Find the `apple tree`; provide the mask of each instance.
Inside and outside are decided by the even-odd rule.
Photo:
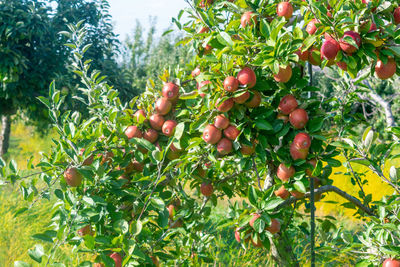
[[[273,266],[293,266],[322,264],[329,257],[334,259],[336,251],[325,245],[329,241],[341,243],[344,250],[357,256],[359,266],[398,264],[400,257],[398,247],[398,200],[399,188],[397,167],[391,165],[389,176],[384,170],[398,155],[400,129],[394,126],[386,129],[393,140],[379,139],[371,123],[352,108],[369,79],[390,79],[396,75],[398,56],[397,39],[400,7],[388,1],[298,1],[282,2],[269,0],[205,1],[187,1],[189,8],[179,13],[175,24],[187,33],[181,44],[192,47],[196,54],[188,65],[172,67],[156,80],[148,80],[145,93],[126,104],[122,103],[116,90],[105,82],[99,71],[91,69],[90,60],[82,60],[89,46],[83,46],[84,25],[69,26],[70,32],[63,32],[71,41],[74,72],[81,77],[83,98],[78,98],[87,108],[91,118],[85,120],[78,111],[59,111],[65,99],[56,88],[56,81],[50,85],[49,97],[41,97],[60,136],[54,143],[51,152],[44,154],[38,165],[28,164],[34,174],[24,175],[12,161],[7,166],[3,161],[1,170],[6,182],[18,182],[25,199],[35,202],[39,198],[56,197],[51,228],[35,237],[53,244],[51,251],[31,253],[33,260],[52,263],[52,256],[60,245],[68,243],[78,251],[93,254],[93,261],[79,263],[83,266],[135,266],[167,264],[187,265],[213,262],[206,249],[215,237],[208,230],[208,218],[220,199],[232,199],[226,216],[233,235],[243,249],[264,251]],[[366,230],[360,237],[341,235],[332,216],[315,218],[315,204],[328,192],[348,200],[344,207],[354,209],[354,216],[365,221]],[[362,189],[369,179],[353,169],[354,164],[364,164],[394,189],[383,200],[376,202]],[[341,79],[332,82],[340,97],[325,98],[312,84],[313,73],[318,68],[340,68]],[[360,193],[354,196],[333,185],[330,177],[334,168],[342,165],[339,156],[345,159],[343,163],[349,170],[351,181]],[[304,239],[309,257],[303,260],[293,246],[300,238]],[[322,230],[326,234],[316,237],[315,232]],[[188,13],[186,21],[181,21],[184,12]]]

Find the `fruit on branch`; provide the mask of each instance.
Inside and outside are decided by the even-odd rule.
[[[170,137],[174,134],[175,130],[176,125],[177,127],[177,122],[174,120],[168,120],[166,121],[165,121],[162,127],[162,130],[163,134],[169,137]]]
[[[311,138],[307,133],[301,132],[296,135],[293,141],[293,142],[298,148],[303,149],[309,149],[309,148],[311,145]]]
[[[106,163],[110,163],[111,162],[113,157],[114,157],[114,153],[111,151],[107,151],[103,154],[98,154],[98,156],[102,156],[101,165],[102,165]]]
[[[140,109],[136,111],[133,116],[135,120],[135,122],[142,122],[146,120],[146,112],[142,109]]]
[[[207,197],[210,197],[213,193],[214,189],[212,184],[210,183],[205,183],[207,182],[203,183],[202,183],[200,188],[201,194]]]
[[[162,130],[162,127],[165,121],[164,117],[162,115],[158,114],[154,114],[150,117],[149,121],[152,128],[158,131]]]
[[[281,17],[285,17],[287,20],[291,18],[293,13],[293,7],[291,3],[287,2],[280,2],[277,6],[277,15]]]
[[[174,215],[174,214],[176,211],[176,209],[174,205],[170,204],[167,208],[169,213],[169,218],[172,219],[173,219]]]
[[[393,15],[394,17],[395,24],[400,24],[400,7],[397,7],[394,11]]]
[[[233,149],[232,143],[229,139],[225,138],[223,138],[218,142],[217,147],[217,151],[222,155],[226,155],[232,152],[232,147]]]
[[[256,22],[257,24],[257,19],[255,14],[253,12],[249,11],[244,13],[243,14],[241,18],[241,25],[244,29],[247,26],[253,26]]]
[[[306,32],[311,35],[312,35],[317,31],[317,27],[316,24],[320,24],[319,23],[317,19],[313,19],[307,24],[306,28]]]
[[[214,126],[215,125],[209,124],[211,125],[207,125],[204,130],[203,133],[202,137],[205,142],[209,144],[215,144],[221,139],[222,135],[221,131]]]
[[[209,6],[213,4],[214,0],[201,0],[201,2],[199,4],[200,7],[203,8],[207,6]]]
[[[253,95],[250,101],[246,102],[245,105],[250,108],[255,108],[259,106],[260,106],[261,102],[262,101],[260,92],[256,91],[252,90],[254,91],[252,91]]]
[[[319,49],[318,49],[314,47],[312,48],[311,48],[309,52],[309,56],[308,60],[312,65],[316,66],[320,66],[322,61],[321,59],[321,55]]]
[[[253,236],[251,236],[251,241],[254,247],[259,248],[263,246],[263,245],[259,236],[258,235],[257,242],[254,241]]]
[[[85,159],[84,160],[82,164],[84,166],[88,166],[92,164],[94,160],[94,156],[93,154],[91,155]],[[85,148],[82,148],[80,151],[79,156],[82,156],[85,150]]]
[[[278,233],[279,232],[281,227],[280,223],[277,219],[273,218],[272,220],[271,218],[271,222],[270,226],[266,227],[266,230],[270,232],[272,234]]]
[[[183,221],[180,219],[179,219],[175,221],[171,221],[170,219],[169,223],[169,227],[173,229],[176,228],[182,227],[183,225]]]
[[[236,78],[232,76],[229,76],[225,78],[224,83],[223,85],[225,90],[229,92],[233,92],[237,90],[239,86],[239,82]]]
[[[82,236],[89,235],[93,236],[94,234],[93,229],[92,231],[91,225],[87,225],[85,226],[82,228],[81,228],[77,231],[78,235]]]
[[[302,53],[301,48],[299,49],[294,53],[297,54],[299,56],[299,60],[301,61],[305,61],[304,62],[308,60],[309,56],[309,52],[310,51],[306,50],[303,52]]]
[[[253,229],[254,227],[254,223],[257,219],[261,217],[261,215],[257,213],[253,213],[252,215],[254,216],[250,219],[249,224]]]
[[[240,95],[236,97],[234,97],[234,102],[239,103],[237,104],[242,104],[246,102],[250,97],[250,93],[247,91],[246,91]]]
[[[177,98],[179,94],[179,87],[175,84],[171,82],[165,83],[162,89],[162,95],[167,99],[171,101],[177,99]]]
[[[278,73],[274,75],[274,78],[276,82],[280,82],[285,83],[289,81],[292,76],[292,69],[290,65],[285,66],[287,67],[279,67],[279,69]]]
[[[239,136],[240,132],[240,130],[238,130],[236,126],[232,125],[231,125],[227,127],[223,132],[224,135],[228,138],[233,141]]]
[[[360,32],[363,33],[367,33],[372,32],[377,30],[377,26],[376,25],[373,21],[369,20],[365,21],[360,25]]]
[[[383,80],[391,78],[396,72],[396,63],[394,59],[390,57],[390,58],[387,59],[387,63],[385,65],[382,60],[379,59],[375,67],[375,72],[377,77]]]
[[[221,130],[225,129],[229,126],[230,122],[228,118],[224,117],[226,116],[222,114],[218,115],[217,115],[214,122],[214,126],[219,129]]]
[[[306,162],[308,163],[308,164],[312,166],[312,169],[311,167],[307,167],[306,170],[306,172],[307,176],[312,177],[313,177],[312,174],[313,171],[316,166],[317,162],[317,160],[316,159],[312,159]]]
[[[199,166],[199,168],[198,166],[194,172],[195,177],[198,178],[205,178],[207,174],[206,170]]]
[[[206,55],[211,53],[213,48],[211,45],[207,44],[203,47],[203,54]]]
[[[296,171],[294,167],[292,166],[289,167],[289,168],[283,163],[282,163],[278,166],[277,173],[277,177],[284,182],[288,182],[289,181],[291,177],[293,177]]]
[[[283,122],[286,123],[289,121],[289,116],[279,113],[277,115],[277,119],[285,121]]]
[[[122,258],[120,254],[115,252],[109,255],[109,257],[113,259],[115,264],[115,267],[122,267]]]
[[[289,118],[290,122],[293,127],[297,129],[301,129],[304,128],[308,121],[309,120],[307,112],[304,109],[298,108],[296,109],[290,113]]]
[[[345,71],[347,71],[347,64],[344,62],[338,62],[336,63],[339,68]]]
[[[234,234],[236,240],[239,244],[241,242],[240,231],[239,233],[240,228],[236,228]]]
[[[138,160],[133,160],[132,162],[132,166],[134,170],[138,172],[142,172],[144,168],[144,164],[140,162],[136,161]]]
[[[160,265],[158,258],[155,256],[150,256],[151,259],[153,264],[157,267],[161,266]]]
[[[229,98],[225,100],[221,103],[221,98],[217,100],[217,110],[221,112],[228,112],[234,105],[234,103],[233,98]]]
[[[361,37],[357,32],[351,31],[346,31],[340,41],[340,47],[345,53],[350,55],[357,51],[359,47],[360,47],[362,42]],[[358,47],[356,47],[350,44],[344,39],[346,37],[351,37],[354,41]]]
[[[240,231],[241,227],[240,229],[239,227],[235,229],[235,237],[236,241],[240,243],[242,241],[240,235]],[[250,228],[247,232],[246,230],[245,237],[245,243],[249,242],[251,237],[250,236],[251,232]]]
[[[172,143],[171,142],[170,149],[170,150],[174,152],[179,152],[183,150],[181,149],[176,148],[174,144]]]
[[[296,198],[299,199],[303,198],[305,194],[296,190],[294,190],[290,192],[291,195]]]
[[[165,115],[169,113],[172,107],[172,104],[168,99],[163,97],[164,98],[161,98],[156,101],[155,108],[156,112],[161,115]]]
[[[387,259],[383,262],[382,267],[400,267],[400,260],[390,258],[388,259]]]
[[[250,155],[254,154],[255,150],[255,148],[254,144],[251,146],[245,144],[241,144],[241,146],[240,150],[243,155]]]
[[[142,138],[142,136],[143,136],[141,131],[138,127],[133,125],[133,126],[126,127],[128,128],[125,131],[125,135],[129,138],[127,139],[136,138]]]
[[[95,263],[94,262],[93,267],[104,267],[106,266],[102,263]]]
[[[335,59],[340,49],[340,45],[339,44],[336,40],[332,39],[326,39],[322,45],[321,50],[321,56],[326,59],[328,60],[332,60]]]
[[[194,78],[195,78],[201,74],[201,71],[199,67],[197,67],[191,72],[191,76]]]
[[[75,167],[70,167],[69,169],[68,167],[64,173],[64,178],[67,184],[72,187],[76,187],[82,184],[82,176]]]
[[[289,95],[284,96],[281,100],[278,107],[278,111],[283,114],[285,115],[289,115],[292,112],[298,107],[298,103],[295,97],[294,96],[289,94]]]
[[[210,29],[208,27],[204,26],[203,27],[202,26],[198,32],[200,34],[204,33],[208,33]]]
[[[143,135],[143,138],[148,141],[152,143],[155,143],[156,142],[158,138],[158,134],[157,131],[151,128],[150,128],[146,130]]]
[[[247,85],[249,89],[250,88],[254,87],[256,83],[256,77],[255,73],[251,68],[247,67],[245,67],[237,74],[237,78],[240,84],[243,85]]]
[[[290,146],[290,152],[291,156],[294,160],[301,159],[306,159],[308,155],[309,152],[308,149],[301,149],[297,147],[293,142]]]
[[[283,199],[287,199],[290,195],[289,191],[282,185],[279,189],[274,191],[274,194],[278,197],[279,197]]]

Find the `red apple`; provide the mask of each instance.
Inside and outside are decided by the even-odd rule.
[[[247,85],[249,89],[250,88],[254,87],[256,83],[256,77],[255,73],[251,68],[247,67],[245,67],[237,74],[237,78],[240,84],[243,85]]]
[[[158,135],[157,131],[151,128],[150,128],[146,130],[143,135],[143,138],[152,143],[156,142],[157,138],[158,140]]]
[[[296,54],[299,56],[299,60],[302,61],[307,61],[309,57],[309,52],[310,51],[306,50],[303,52],[302,53],[301,48],[294,53]]]
[[[140,129],[136,126],[133,125],[133,126],[126,127],[128,128],[125,130],[125,135],[129,138],[127,139],[136,138],[142,138],[142,133]]]
[[[229,76],[225,78],[224,83],[224,89],[229,92],[233,92],[237,90],[239,86],[239,82],[236,78],[232,76]]]
[[[171,101],[177,99],[177,98],[179,94],[179,87],[175,84],[171,82],[165,83],[162,89],[162,95],[167,99]]]
[[[400,267],[400,260],[390,258],[388,259],[387,259],[383,262],[382,267]]]
[[[146,120],[146,114],[144,110],[142,109],[140,109],[136,111],[133,116],[136,122],[142,122]]]
[[[270,226],[266,227],[266,230],[270,232],[272,234],[278,233],[280,230],[280,222],[276,219],[272,218],[274,219],[271,219],[271,223]]]
[[[69,167],[64,173],[64,178],[67,184],[72,187],[76,187],[82,184],[82,176],[75,167]]]
[[[287,20],[291,18],[293,13],[293,6],[288,2],[280,2],[277,6],[277,15],[280,17],[285,17]]]
[[[221,112],[228,112],[234,105],[234,103],[233,98],[229,98],[225,100],[221,103],[221,97],[217,102],[217,110]]]
[[[207,197],[209,197],[213,194],[214,188],[213,190],[213,185],[210,183],[205,183],[201,184],[201,189],[200,187],[201,194]]]
[[[377,77],[383,80],[391,78],[396,72],[396,63],[394,59],[392,58],[388,58],[387,62],[385,65],[382,60],[378,60],[376,65],[375,68],[375,72]]]
[[[161,130],[163,125],[165,121],[164,117],[162,115],[158,114],[154,114],[150,117],[149,121],[152,128],[158,131],[160,131]]]
[[[338,62],[336,63],[339,68],[345,71],[347,71],[347,64],[344,62]]]
[[[328,39],[323,42],[321,49],[321,56],[326,59],[328,60],[332,60],[335,59],[340,49],[340,46],[338,42],[333,39]]]
[[[249,222],[249,225],[252,227],[254,227],[254,223],[257,219],[261,217],[261,215],[257,213],[252,214],[253,216]]]
[[[234,97],[234,102],[239,103],[237,104],[242,104],[246,102],[249,98],[250,97],[250,93],[247,91],[244,92],[244,93],[236,97]]]
[[[216,117],[214,123],[215,127],[216,127],[221,130],[225,129],[229,126],[230,122],[228,118],[225,117],[225,115],[221,114],[217,116]]]
[[[296,135],[293,141],[293,142],[298,148],[303,149],[309,149],[309,148],[311,145],[311,139],[309,135],[307,133],[301,132]]]
[[[249,100],[251,101],[246,102],[245,105],[250,108],[255,108],[259,106],[260,106],[262,99],[260,92],[256,91],[253,90],[252,93],[253,93],[253,97]]]
[[[222,135],[221,131],[214,126],[215,125],[209,124],[211,125],[207,125],[204,130],[203,133],[202,137],[205,142],[209,144],[215,144],[221,139]]]
[[[229,139],[225,138],[223,138],[218,142],[217,147],[217,151],[222,155],[226,155],[232,152],[232,143]]]
[[[223,132],[226,137],[233,141],[237,138],[240,133],[240,129],[239,131],[234,125],[231,125],[227,127]]]
[[[155,109],[157,113],[161,115],[165,115],[169,113],[172,107],[172,103],[166,98],[161,98],[159,99],[158,99],[155,105]]]
[[[346,31],[340,41],[340,47],[345,53],[350,55],[351,54],[357,51],[360,46],[361,46],[362,42],[361,36],[356,32],[352,31]],[[343,39],[346,37],[350,37],[354,40],[358,47],[356,47],[350,44]]]
[[[297,108],[299,109],[296,109],[290,113],[289,118],[290,122],[294,128],[299,129],[300,129],[304,128],[308,121],[309,120],[307,112],[303,109]]]
[[[294,96],[289,94],[289,95],[284,96],[281,100],[278,107],[278,111],[283,114],[286,115],[288,115],[298,107],[298,103],[295,97]]]
[[[393,15],[394,17],[395,24],[400,24],[400,7],[397,7],[394,11]]]
[[[251,26],[258,22],[255,14],[253,12],[249,11],[243,14],[241,18],[241,25],[244,29],[247,26]]]
[[[115,264],[115,267],[122,267],[122,258],[120,254],[113,252],[115,253],[113,253],[108,256],[113,259]]]
[[[191,72],[191,76],[194,78],[200,75],[201,71],[199,67],[197,67]]]
[[[287,199],[290,195],[289,191],[282,185],[278,190],[274,191],[274,194],[278,197],[282,198],[283,199]]]
[[[301,149],[297,147],[293,142],[290,147],[290,152],[291,156],[294,160],[301,159],[306,159],[308,155],[308,149]]]
[[[250,155],[254,154],[255,150],[255,147],[253,143],[253,146],[249,146],[245,144],[241,144],[241,148],[240,150],[243,155]]]
[[[292,69],[290,65],[289,65],[284,68],[285,67],[280,67],[278,73],[274,75],[274,78],[276,82],[280,82],[285,83],[289,81],[292,75]]]
[[[177,124],[177,122],[173,120],[169,120],[165,121],[162,127],[162,130],[163,134],[169,137],[173,135],[175,131],[175,128]]]
[[[306,29],[307,33],[310,33],[308,34],[313,35],[317,30],[316,24],[320,24],[319,23],[317,19],[313,19],[307,24]]]
[[[291,177],[293,177],[296,171],[294,167],[292,166],[289,167],[289,168],[283,163],[282,163],[278,166],[277,173],[277,177],[284,182],[288,182],[289,181]]]

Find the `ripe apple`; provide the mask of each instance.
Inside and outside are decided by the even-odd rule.
[[[218,143],[217,146],[217,151],[222,155],[226,155],[233,151],[232,150],[233,146],[231,141],[230,140],[226,138],[222,138]]]
[[[176,211],[176,209],[174,205],[171,204],[167,206],[167,207],[169,214],[169,218],[172,219],[173,219],[173,217]]]
[[[346,31],[340,41],[340,47],[345,53],[350,55],[358,50],[359,47],[361,46],[362,42],[361,36],[356,32],[352,31]],[[350,37],[354,40],[358,47],[356,47],[348,43],[343,39],[346,37]]]
[[[199,67],[197,67],[191,72],[191,76],[194,78],[200,75],[201,73],[201,71]]]
[[[200,82],[200,84],[197,84],[197,88],[199,92],[199,95],[203,98],[205,97],[205,93],[202,93],[203,90],[207,90],[210,89],[211,81],[207,80],[205,81]],[[206,87],[203,89],[201,88]]]
[[[144,122],[146,119],[146,112],[142,109],[140,109],[136,111],[133,116],[135,120],[135,122]]]
[[[292,166],[289,167],[289,168],[283,163],[282,163],[278,166],[277,173],[277,177],[284,182],[288,182],[289,181],[291,177],[293,177],[296,171],[294,167]]]
[[[300,192],[296,190],[294,190],[289,193],[294,197],[299,199],[303,198],[305,194]]]
[[[261,215],[257,213],[252,214],[253,216],[249,222],[249,225],[252,227],[254,227],[254,223],[257,219],[261,217]]]
[[[143,136],[141,131],[138,127],[133,125],[133,126],[126,127],[128,128],[125,131],[125,135],[129,138],[127,139],[136,138],[142,138],[142,136]]]
[[[335,59],[340,49],[340,45],[339,44],[336,40],[332,39],[326,39],[322,45],[321,50],[321,56],[326,59],[328,60],[332,60]]]
[[[242,28],[245,28],[247,26],[251,26],[258,22],[255,14],[253,12],[249,11],[243,14],[241,18],[241,24]]]
[[[207,44],[203,47],[203,54],[206,55],[210,54],[212,51],[213,47],[211,45]]]
[[[296,54],[300,57],[299,58],[300,61],[304,61],[304,62],[308,60],[309,56],[309,52],[310,51],[306,50],[303,52],[302,53],[301,48],[294,53]]]
[[[289,121],[289,116],[279,113],[277,115],[277,119],[285,121],[283,122],[286,123]]]
[[[246,102],[245,105],[250,108],[254,108],[258,107],[261,103],[262,100],[260,92],[256,91],[252,91],[253,95],[253,96],[250,101]]]
[[[82,236],[89,235],[93,236],[94,234],[93,229],[92,231],[91,225],[87,225],[85,226],[82,228],[81,228],[77,231],[78,235]]]
[[[301,149],[297,147],[293,142],[290,147],[290,152],[291,156],[294,160],[301,159],[306,159],[308,155],[308,149]]]
[[[388,259],[387,259],[383,262],[382,267],[400,267],[400,260],[390,258]]]
[[[280,17],[285,17],[287,20],[291,18],[293,13],[293,6],[288,2],[280,2],[277,6],[277,15]]]
[[[250,93],[247,91],[244,92],[244,93],[236,97],[234,97],[234,102],[239,103],[237,104],[242,104],[246,102],[249,98],[250,97]]]
[[[395,24],[399,24],[400,22],[400,7],[397,7],[394,11],[393,15],[394,17]]]
[[[284,68],[285,67],[279,67],[279,72],[273,76],[276,82],[280,82],[285,83],[289,81],[292,75],[292,69],[290,65],[289,65]]]
[[[203,27],[202,26],[198,32],[200,34],[209,32],[210,29],[208,27],[204,26]]]
[[[157,113],[161,115],[165,115],[169,113],[172,107],[172,103],[166,98],[163,97],[163,98],[158,99],[155,105],[155,109]]]
[[[224,83],[223,85],[225,90],[229,92],[233,92],[237,90],[239,86],[239,82],[236,78],[232,76],[229,76],[225,78]]]
[[[67,169],[66,170],[64,173],[64,178],[67,184],[72,187],[76,187],[82,184],[82,176],[75,167],[71,167]]]
[[[223,132],[226,137],[233,141],[237,138],[240,133],[240,129],[239,131],[236,126],[232,125],[231,125],[227,127]]]
[[[306,29],[307,33],[310,33],[308,34],[313,35],[317,30],[316,24],[320,24],[319,23],[317,19],[313,19],[307,24]]]
[[[307,112],[304,109],[298,108],[296,109],[290,113],[289,118],[290,122],[294,128],[299,129],[300,129],[304,128],[308,121],[309,120]]]
[[[294,96],[289,94],[289,95],[284,96],[281,100],[278,107],[279,112],[285,115],[288,115],[298,107],[298,103],[295,97]]]
[[[225,115],[221,114],[217,116],[216,117],[214,122],[214,126],[221,130],[225,129],[229,126],[230,122],[228,118],[225,117]]]
[[[156,142],[158,138],[158,134],[157,131],[151,128],[150,128],[146,130],[143,135],[143,138],[152,143],[155,143]]]
[[[274,194],[278,197],[282,198],[283,199],[287,199],[290,195],[289,191],[282,185],[278,190],[274,191]]]
[[[221,103],[221,98],[217,100],[217,110],[221,112],[228,112],[234,105],[233,97],[225,100]]]
[[[88,166],[92,164],[94,160],[94,156],[93,154],[89,156],[90,157],[85,158],[82,164],[84,166]],[[79,156],[82,156],[85,150],[85,148],[82,148],[80,151]]]
[[[387,62],[385,65],[382,60],[378,60],[376,65],[375,68],[375,72],[377,77],[383,80],[391,78],[396,72],[396,63],[394,59],[392,58],[388,58]]]
[[[273,218],[272,220],[271,218],[271,225],[267,227],[266,226],[266,230],[270,232],[272,234],[278,233],[280,230],[280,223],[277,219]]]
[[[209,197],[213,194],[214,188],[213,190],[213,185],[210,183],[202,183],[200,188],[201,194],[207,197]]]
[[[251,241],[254,247],[259,248],[263,246],[263,245],[259,236],[258,235],[257,242],[257,243],[255,242],[252,236],[251,237]]]
[[[176,125],[177,127],[177,122],[174,120],[169,120],[165,121],[162,127],[162,130],[163,134],[169,137],[173,135],[175,130]]]
[[[311,145],[311,138],[307,133],[301,132],[297,134],[294,139],[293,142],[298,148],[303,149],[309,149],[309,148]]]
[[[203,133],[202,137],[205,142],[209,144],[215,144],[221,139],[222,135],[221,131],[214,126],[215,125],[209,124],[211,125],[207,125],[204,130]]]
[[[243,85],[247,85],[249,89],[250,88],[254,87],[256,83],[256,77],[255,73],[251,68],[247,67],[245,67],[237,74],[237,78],[240,84]]]
[[[158,114],[154,114],[150,117],[149,121],[152,128],[158,131],[162,130],[162,127],[165,121],[164,117],[162,115]]]
[[[236,228],[234,234],[236,240],[239,244],[241,242],[240,231],[239,233],[240,228]]]
[[[254,154],[255,150],[255,148],[254,144],[251,146],[249,146],[245,144],[241,144],[241,148],[240,150],[243,155],[250,155]]]
[[[177,99],[177,98],[179,94],[179,87],[175,84],[171,82],[165,83],[162,89],[162,95],[167,99],[171,101]]]
[[[201,0],[201,3],[200,1],[199,6],[203,8],[207,6],[209,6],[213,4],[214,0]]]
[[[115,263],[115,267],[122,267],[122,258],[120,254],[115,252],[109,255],[109,257],[113,259]]]
[[[347,64],[344,62],[338,62],[336,63],[339,68],[345,71],[347,71]]]
[[[144,168],[144,167],[143,163],[138,162],[137,160],[133,160],[132,162],[132,166],[134,170],[138,172],[142,172]]]

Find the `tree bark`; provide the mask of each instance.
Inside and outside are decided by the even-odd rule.
[[[3,115],[1,118],[1,123],[0,142],[0,157],[4,156],[8,151],[9,147],[10,136],[11,128],[11,115]]]

